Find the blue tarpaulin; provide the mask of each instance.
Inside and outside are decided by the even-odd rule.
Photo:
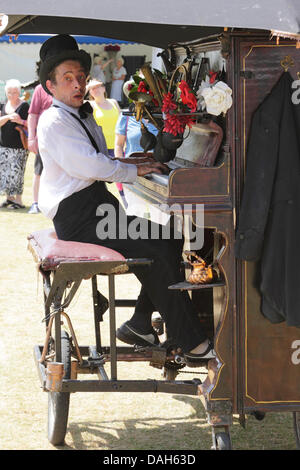
[[[31,35],[21,34],[15,38],[13,35],[5,35],[0,38],[0,43],[10,43],[8,42],[15,43],[42,43],[52,36],[44,34],[39,35],[37,34]],[[74,37],[79,44],[135,44],[135,42],[128,41],[117,39],[106,38],[104,37],[92,36],[74,35]]]

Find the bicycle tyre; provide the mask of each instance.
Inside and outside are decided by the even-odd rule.
[[[48,439],[52,445],[63,445],[67,429],[70,397],[70,393],[66,392],[48,392]],[[62,330],[61,337],[61,347],[62,361],[64,365],[64,369],[65,373],[64,378],[68,380],[71,376],[71,348],[69,336],[66,331]]]

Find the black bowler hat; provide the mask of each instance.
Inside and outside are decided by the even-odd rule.
[[[41,63],[39,73],[40,81],[45,91],[49,94],[51,94],[46,86],[46,82],[49,78],[49,73],[59,64],[67,60],[78,60],[83,66],[86,71],[89,72],[91,65],[91,58],[89,54],[83,50],[79,50],[77,42],[72,36],[61,34],[50,38],[44,42],[40,50],[40,55]]]

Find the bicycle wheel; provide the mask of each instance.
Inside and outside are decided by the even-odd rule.
[[[48,440],[54,445],[60,445],[64,443],[64,440],[67,429],[68,417],[69,409],[70,393],[66,392],[48,392]],[[62,361],[64,365],[64,369],[65,373],[64,378],[68,380],[71,376],[71,348],[69,336],[66,331],[62,330],[61,337],[61,349]]]

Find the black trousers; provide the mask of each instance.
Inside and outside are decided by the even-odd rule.
[[[150,266],[136,267],[132,270],[142,285],[134,314],[135,324],[140,321],[141,328],[147,329],[153,311],[159,311],[165,321],[169,339],[186,352],[191,350],[206,339],[207,335],[202,331],[197,314],[187,292],[167,289],[169,286],[183,280],[183,275],[180,266],[182,256],[183,238],[177,240],[173,233],[169,239],[163,239],[163,228],[153,223],[137,217],[127,217],[118,200],[108,191],[104,182],[96,182],[90,186],[73,194],[61,202],[53,221],[58,238],[63,240],[76,241],[101,245],[116,250],[126,258],[150,258],[154,261]],[[159,238],[133,239],[131,234],[138,232],[131,227],[148,226],[148,234],[160,232]],[[109,238],[105,235],[103,227],[111,222]],[[115,221],[108,217],[107,208],[113,208]]]

